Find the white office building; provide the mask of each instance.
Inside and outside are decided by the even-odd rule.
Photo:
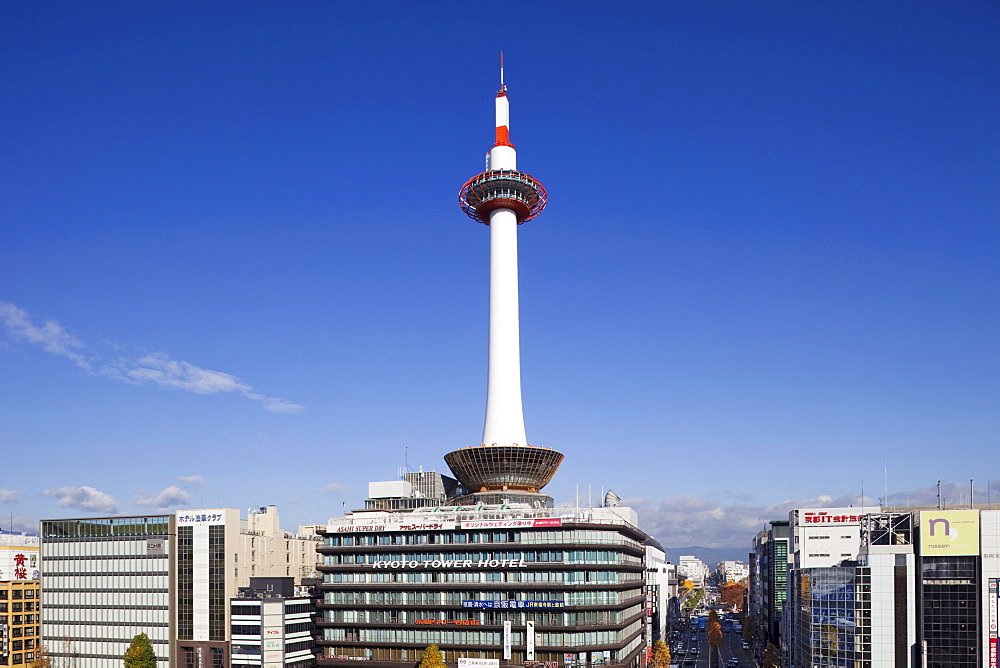
[[[710,571],[706,564],[694,556],[688,555],[681,555],[679,558],[678,570],[681,575],[692,582],[696,588],[704,586],[706,580]]]
[[[743,562],[731,560],[726,560],[719,563],[716,568],[716,574],[721,582],[740,582],[746,580],[749,575],[749,565]]]
[[[170,665],[175,616],[173,610],[173,578],[176,549],[176,531],[173,514],[147,516],[50,520],[41,521],[42,602],[42,643],[57,665],[71,665],[77,668],[121,668],[123,655],[135,635],[146,632],[150,639],[160,667]]]

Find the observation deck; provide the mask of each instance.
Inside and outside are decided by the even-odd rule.
[[[563,454],[551,449],[533,446],[486,444],[459,449],[446,454],[444,458],[456,478],[462,483],[463,487],[471,492],[481,492],[515,490],[536,493],[551,480],[564,458]]]
[[[544,208],[547,202],[547,193],[541,183],[529,175],[515,170],[490,170],[477,175],[465,183],[461,189],[458,197],[460,206],[470,218],[488,225],[490,221],[490,212],[503,208],[512,210],[520,224],[537,216]]]

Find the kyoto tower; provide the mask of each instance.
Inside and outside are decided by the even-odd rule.
[[[453,451],[445,455],[445,461],[469,494],[457,500],[461,504],[523,502],[551,507],[553,498],[538,492],[552,478],[564,456],[552,449],[528,445],[523,418],[520,373],[517,242],[517,227],[538,215],[546,205],[546,191],[540,182],[516,168],[516,149],[510,140],[507,89],[504,83],[503,56],[501,52],[499,90],[496,95],[495,142],[489,151],[487,169],[464,184],[459,193],[459,204],[470,218],[490,227],[490,294],[488,379],[485,424],[481,444]]]

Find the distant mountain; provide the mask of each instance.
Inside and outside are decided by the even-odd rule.
[[[678,564],[680,555],[692,555],[704,562],[709,568],[714,569],[720,562],[729,560],[747,563],[748,555],[751,550],[750,546],[744,547],[729,547],[711,548],[696,546],[689,547],[664,548],[667,560],[674,564]]]

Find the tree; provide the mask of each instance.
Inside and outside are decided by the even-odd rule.
[[[43,645],[39,645],[36,652],[34,660],[28,664],[30,668],[51,668],[53,664],[53,659],[48,655],[46,647]]]
[[[746,641],[752,645],[756,645],[759,639],[759,630],[756,619],[751,614],[746,614],[743,623],[743,636]]]
[[[668,647],[664,641],[659,640],[654,643],[652,657],[650,666],[653,668],[669,668],[671,661],[671,655]]]
[[[441,651],[437,644],[431,644],[425,649],[421,660],[419,664],[418,668],[445,668],[446,665]]]
[[[728,581],[720,587],[720,597],[722,601],[732,609],[739,610],[742,606],[744,594],[747,590],[747,586],[745,582],[738,582]]]
[[[156,656],[149,638],[144,632],[133,637],[130,645],[124,653],[123,658],[125,668],[156,668]]]
[[[718,654],[719,648],[722,642],[723,634],[717,613],[714,609],[710,611],[706,628],[706,639],[711,648],[710,653],[710,666],[712,662],[712,657]]]
[[[774,644],[768,644],[765,651],[763,668],[781,668],[781,659],[779,650]]]

